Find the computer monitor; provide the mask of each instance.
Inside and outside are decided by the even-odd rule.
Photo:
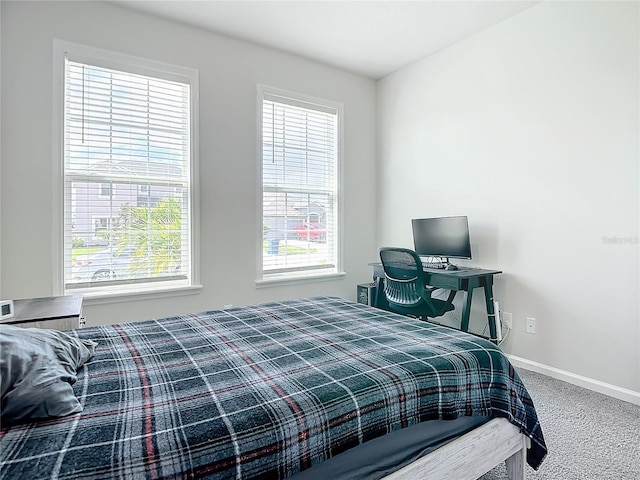
[[[412,219],[412,225],[414,241],[414,245],[416,253],[421,256],[444,257],[449,258],[468,259],[472,258],[471,252],[470,239],[467,216],[452,216],[446,217]]]

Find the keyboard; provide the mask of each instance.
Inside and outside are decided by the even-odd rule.
[[[434,269],[445,269],[447,265],[443,263],[429,262],[423,262],[423,268]]]

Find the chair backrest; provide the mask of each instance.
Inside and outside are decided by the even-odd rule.
[[[418,306],[425,303],[425,286],[421,260],[415,251],[398,247],[381,247],[379,253],[385,275],[384,290],[385,295],[388,301],[395,304],[406,307]]]

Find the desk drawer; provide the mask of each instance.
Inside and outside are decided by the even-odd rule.
[[[430,272],[426,274],[426,283],[429,285],[440,288],[452,290],[456,290],[456,291],[461,289],[460,285],[461,279],[453,275],[449,275]]]

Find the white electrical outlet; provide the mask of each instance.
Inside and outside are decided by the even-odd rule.
[[[508,329],[512,329],[512,314],[508,312],[503,312],[501,313],[502,317],[501,319],[504,326]]]
[[[528,333],[535,334],[536,332],[536,319],[532,317],[527,317],[526,320],[526,332]]]

